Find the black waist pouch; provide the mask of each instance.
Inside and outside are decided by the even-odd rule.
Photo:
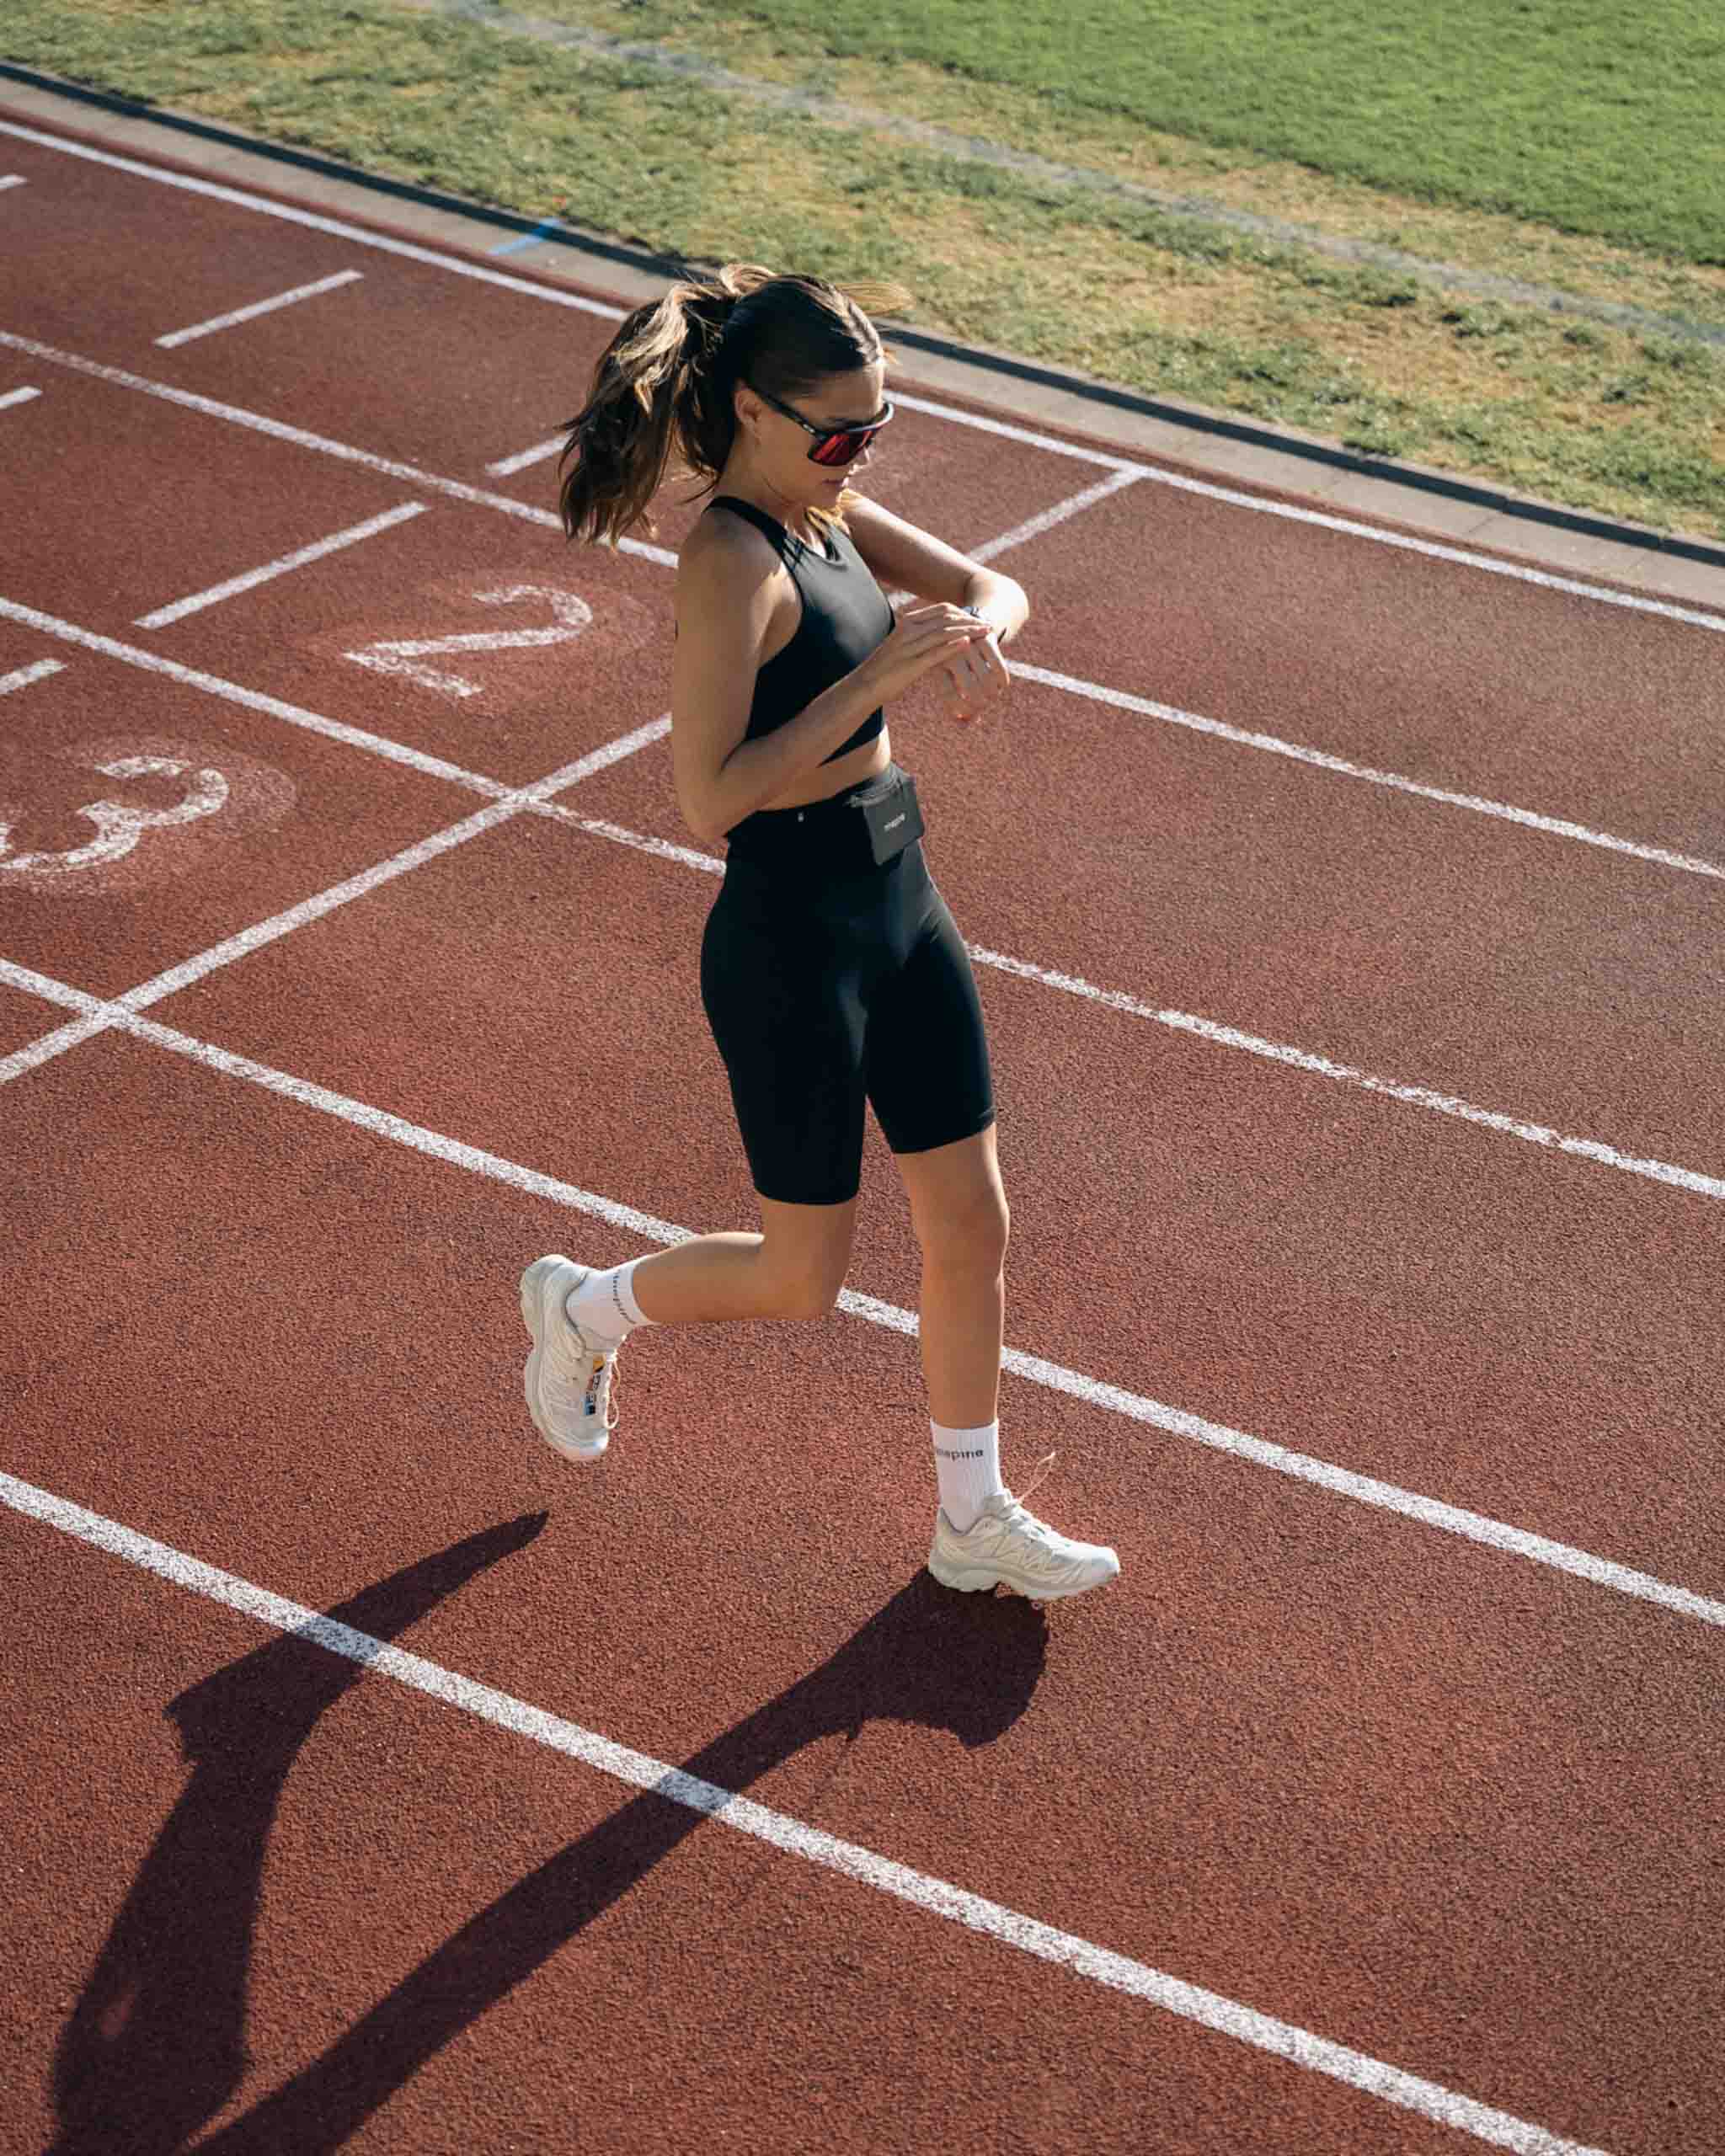
[[[830,798],[800,808],[757,812],[728,833],[729,860],[818,881],[867,873],[873,867],[886,866],[924,834],[925,825],[911,776],[894,764],[884,773]]]
[[[862,819],[871,857],[876,865],[885,865],[924,833],[925,826],[912,776],[894,765],[879,782],[852,798],[853,808]]]

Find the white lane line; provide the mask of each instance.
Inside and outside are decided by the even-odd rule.
[[[158,347],[172,349],[324,294],[361,280],[362,273],[350,269],[155,339]]]
[[[1013,673],[1072,695],[1087,697],[1348,776],[1691,873],[1725,878],[1725,868],[1673,851],[1611,837],[1580,824],[1374,770],[1268,734],[1253,733],[1126,692],[1014,660]],[[8,346],[88,375],[168,399],[426,487],[560,531],[562,523],[554,513],[374,456],[270,420],[0,331],[0,346]],[[674,552],[626,538],[617,543],[622,549],[674,568]],[[1705,627],[1725,628],[1725,618],[1692,616]],[[1583,595],[1615,596],[1577,585]],[[1685,613],[1648,601],[1654,611]]]
[[[601,819],[582,819],[579,827],[587,832],[640,851],[715,875],[723,875],[725,865],[724,859],[655,837],[649,837]]]
[[[544,806],[556,795],[664,738],[670,732],[670,717],[662,716],[628,734],[350,878],[233,936],[130,990],[118,1001],[132,1010],[141,1010],[351,902],[523,813]]]
[[[12,619],[77,646],[268,716],[494,799],[509,798],[516,790],[439,758],[184,664],[167,656],[132,646],[0,596],[0,619]]]
[[[36,387],[24,386],[0,396],[0,409],[19,406],[38,398],[43,393]]]
[[[561,433],[528,449],[487,465],[485,468],[489,475],[495,477],[510,476],[560,453],[565,446],[568,437],[566,433]]]
[[[1357,1088],[1713,1199],[1725,1198],[1725,1179],[1653,1159],[1628,1155],[1603,1141],[1567,1135],[1550,1128],[1481,1107],[1429,1087],[1384,1078],[1289,1045],[1274,1042],[1171,1007],[1156,1008],[1120,991],[1100,988],[1083,979],[971,945],[970,954],[976,962],[1152,1022]]]
[[[1263,734],[1254,733],[1101,685],[1013,660],[1013,672],[1060,691],[1163,720],[1245,746],[1303,761],[1312,766],[1694,873],[1725,878],[1725,868],[1670,850],[1618,839],[1571,820],[1548,816],[1482,797],[1434,787]],[[1,331],[0,347],[11,347],[86,374],[174,402],[444,494],[560,531],[562,522],[555,513],[399,464],[252,414],[113,369]],[[624,538],[618,547],[665,567],[676,567],[676,554],[645,542]],[[1725,627],[1725,617],[1695,616],[1704,627]],[[1575,585],[1585,595],[1613,596]]]
[[[1099,467],[1128,477],[1155,478],[1161,475],[1156,467],[1124,456],[1072,443],[1014,422],[997,419],[945,405],[938,401],[901,392],[895,386],[892,392],[894,404],[1071,460]]]
[[[576,814],[553,803],[552,798],[664,738],[670,732],[670,717],[664,714],[522,789],[504,792],[490,805],[344,881],[241,931],[127,991],[115,1006],[141,1011],[216,971],[318,920],[521,814],[555,812],[558,819],[583,827]],[[0,1086],[109,1029],[113,1021],[103,1007],[92,1003],[89,1014],[0,1059]],[[29,979],[29,992],[57,1001],[60,984],[13,967],[13,985]]]
[[[979,547],[970,550],[970,559],[985,563],[1011,548],[1044,534],[1092,506],[1136,482],[1140,475],[1128,472],[1117,472],[1057,504]]]
[[[1217,2033],[1519,2156],[1607,2156],[1525,2120],[1236,2000],[1099,1945],[724,1789],[515,1697],[299,1604],[13,1476],[0,1472],[0,1499],[17,1513],[273,1630],[305,1641],[494,1727],[916,1908]]]
[[[136,618],[136,626],[153,628],[163,627],[424,514],[428,504],[415,502],[406,504],[313,542],[278,559]]]
[[[1518,581],[1725,633],[1725,612],[1711,614],[1641,595],[1624,593],[1461,548],[1391,532],[1332,513],[1306,510],[1193,478],[895,391],[895,401],[909,408],[1097,467],[1130,472],[1155,483],[1273,517],[1301,523]],[[622,321],[628,310],[548,286],[536,284],[344,222],[50,135],[17,123],[0,120],[0,135],[9,134],[51,150],[315,229],[457,275],[498,285],[546,303],[575,308],[611,321]]]
[[[53,659],[45,659],[0,675],[0,695],[13,692],[65,670],[64,663]]]
[[[1161,486],[1284,520],[1296,522],[1542,588],[1667,618],[1718,632],[1725,632],[1725,611],[1712,614],[1643,595],[1615,591],[1594,584],[1457,547],[1390,531],[1330,512],[1300,507],[1125,458],[1084,449],[1023,426],[996,420],[894,389],[895,403],[1044,451],[1104,466]]]
[[[554,512],[364,451],[254,412],[73,355],[8,332],[0,331],[0,347],[22,351],[94,379],[150,396],[319,454],[325,455],[468,504],[483,507],[561,532],[561,520]],[[625,537],[617,542],[618,549],[674,568],[677,557],[667,550]]]
[[[0,1059],[0,1086],[8,1083],[73,1049],[96,1035],[110,1030],[112,1022],[105,1015],[84,1017],[70,1022]],[[54,992],[55,984],[38,985],[36,977],[27,975],[27,970],[9,966],[8,962],[0,961],[0,977],[23,991],[63,1006],[65,998]]]
[[[1608,834],[1570,819],[1554,817],[1487,798],[1445,789],[1369,766],[1271,734],[1248,730],[1132,694],[1012,659],[1013,676],[1263,752],[1276,755],[1345,776],[1694,874],[1725,879],[1725,867],[1706,860]]]
[[[28,184],[25,176],[19,174],[0,175],[0,192]]]
[[[969,943],[966,947],[975,963],[1097,1004],[1103,1007],[1343,1084],[1712,1199],[1725,1199],[1725,1179],[1652,1158],[1627,1154],[1601,1140],[1567,1135],[1549,1127],[1481,1107],[1434,1088],[1385,1078],[1286,1043],[1281,1043],[1169,1006],[1156,1007],[1122,990],[1103,988],[1086,979]],[[580,830],[632,849],[713,875],[723,875],[725,862],[719,858],[601,819],[579,819]]]
[[[1564,1134],[1541,1123],[1483,1107],[1433,1088],[1380,1077],[1323,1057],[1171,1008],[1155,1008],[1118,990],[1104,990],[1079,978],[972,946],[976,960],[1144,1018],[1344,1083],[1706,1197],[1725,1195],[1720,1179],[1695,1170],[1624,1152],[1603,1140]],[[0,618],[10,617],[109,657],[163,674],[184,684],[479,792],[513,814],[528,806],[606,839],[716,874],[724,866],[715,857],[640,835],[611,824],[582,819],[545,798],[558,787],[513,788],[472,771],[207,675],[0,598]],[[1590,836],[1595,842],[1718,877],[1719,869],[1571,828],[1563,835]],[[1238,730],[1107,691],[1105,697],[1232,737]],[[1351,776],[1380,777],[1423,794],[1435,791],[1368,772],[1317,753],[1278,743],[1284,753],[1339,767]],[[623,739],[630,746],[614,752],[628,755],[669,732],[668,718]],[[0,1083],[35,1064],[19,1061],[27,1050],[0,1064]],[[324,909],[308,900],[307,921]],[[1528,812],[1503,811],[1519,820],[1531,820]],[[1040,670],[1017,669],[1033,678],[1044,678]],[[1273,737],[1255,737],[1252,746],[1273,743]],[[218,948],[242,956],[232,941]],[[595,753],[615,760],[613,749]],[[474,831],[490,827],[482,819]],[[421,842],[441,851],[441,844]]]
[[[341,238],[354,244],[427,265],[548,303],[582,312],[611,321],[622,321],[627,309],[462,260],[459,257],[240,189],[150,164],[10,121],[0,120],[0,134],[30,141],[41,147],[113,168],[144,179]]]
[[[1725,1604],[1617,1562],[1221,1425],[1054,1363],[1007,1348],[1002,1369],[1043,1388],[1374,1508],[1716,1626],[1725,1627]],[[688,1240],[696,1232],[416,1124],[387,1111],[207,1043],[29,969],[0,958],[0,983],[97,1021],[417,1153],[584,1214],[662,1246]],[[846,1288],[837,1307],[885,1329],[914,1337],[919,1330],[917,1314]]]

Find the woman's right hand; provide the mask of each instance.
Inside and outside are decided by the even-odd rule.
[[[986,624],[964,609],[938,602],[900,611],[891,632],[857,670],[868,680],[872,700],[883,704],[899,696],[923,675],[965,653],[973,645],[985,642],[990,632]]]

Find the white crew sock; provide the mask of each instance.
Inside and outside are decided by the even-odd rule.
[[[620,1342],[633,1329],[651,1322],[640,1310],[633,1293],[632,1277],[638,1259],[607,1270],[592,1270],[566,1295],[566,1315],[585,1332],[607,1342]]]
[[[973,1526],[988,1497],[1003,1489],[998,1456],[998,1422],[972,1428],[952,1428],[931,1422],[940,1503],[956,1532],[964,1534]]]

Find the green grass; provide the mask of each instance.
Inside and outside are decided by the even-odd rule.
[[[734,0],[729,12],[770,27],[787,50],[922,62],[975,82],[1028,88],[1072,115],[1108,115],[1209,145],[1287,160],[1421,199],[1464,204],[1711,264],[1725,263],[1725,13],[1696,0]],[[672,35],[701,9],[667,0],[642,0],[627,9],[644,37]]]
[[[1114,192],[1049,184],[866,129],[778,113],[641,65],[587,56],[371,0],[8,0],[0,51],[58,72],[467,195],[700,259],[751,259],[837,277],[884,275],[910,287],[916,323],[1145,391],[1319,433],[1371,454],[1410,457],[1665,528],[1725,536],[1725,355],[1543,311],[1504,307],[1211,225],[1182,221]],[[846,61],[844,88],[953,117],[945,79],[903,64],[881,77]],[[1638,280],[1653,259],[1562,242],[1575,282],[1597,261],[1605,290],[1643,302],[1662,288]],[[803,79],[804,60],[744,42],[733,19],[708,14],[700,37],[728,40],[731,65]],[[594,0],[590,18],[606,30],[650,29],[650,8]],[[989,130],[1038,125],[1042,104],[1000,91]],[[1443,212],[1488,261],[1489,221]],[[573,17],[580,0],[537,0]],[[982,93],[960,84],[960,105],[974,109]]]

